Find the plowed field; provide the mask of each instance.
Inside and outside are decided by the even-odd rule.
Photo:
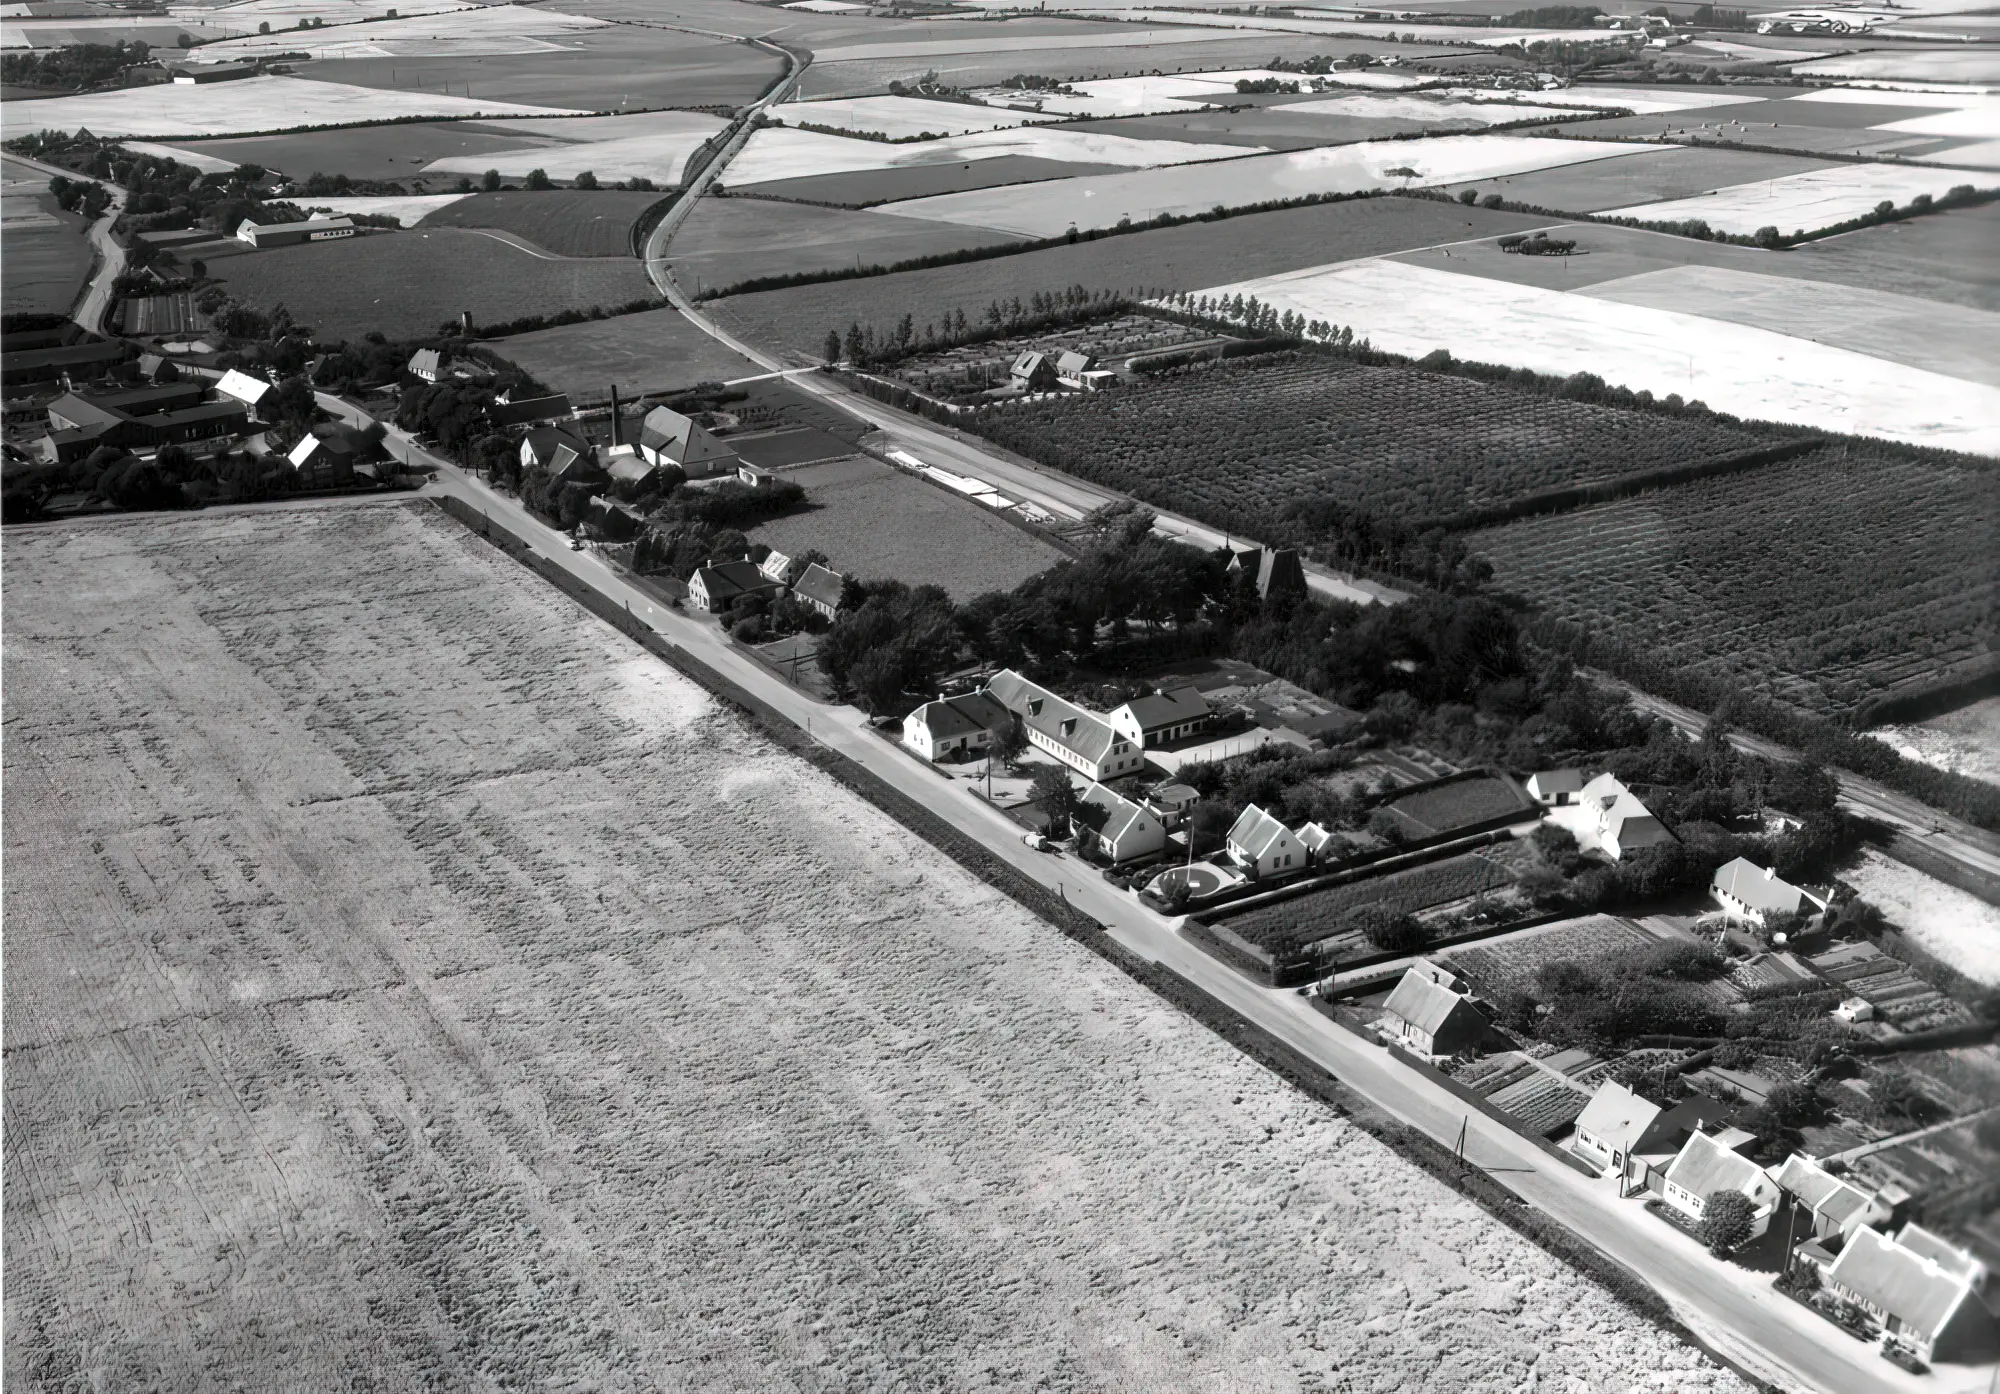
[[[424,506],[371,505],[222,516],[149,517],[9,534],[6,574],[6,1379],[20,1389],[403,1389],[1696,1390],[1738,1386],[1538,1250],[1073,945]]]

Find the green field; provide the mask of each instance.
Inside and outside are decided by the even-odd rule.
[[[637,260],[552,260],[469,230],[423,228],[229,257],[212,268],[235,298],[267,308],[283,302],[300,322],[312,326],[323,339],[350,339],[375,329],[393,338],[436,334],[439,325],[469,309],[476,323],[489,324],[595,305],[614,306],[651,294],[651,286]]]
[[[482,192],[448,205],[424,218],[423,227],[491,228],[510,232],[558,255],[570,257],[631,257],[631,226],[646,209],[666,196],[656,192],[555,189],[534,191]]]
[[[1927,460],[1857,442],[1746,473],[1709,479],[1561,515],[1529,519],[1469,535],[1470,545],[1493,560],[1497,586],[1518,592],[1550,613],[1641,649],[1658,661],[1758,692],[1808,711],[1832,715],[1851,713],[1866,697],[1925,680],[1988,649],[2000,593],[1993,541],[2000,527],[2000,466],[1967,458]]]
[[[757,375],[764,370],[689,325],[676,310],[664,308],[619,317],[540,330],[493,341],[492,348],[557,391],[567,392],[578,402],[607,399],[610,385],[616,383],[622,396],[675,389],[706,381],[728,380]]]
[[[57,212],[54,199],[45,192],[6,193],[5,204],[10,225],[0,232],[0,261],[4,261],[4,309],[8,312],[68,313],[90,272],[92,255],[81,216]],[[9,165],[9,180],[16,168]]]
[[[1007,155],[956,163],[917,165],[790,178],[729,187],[740,196],[791,200],[844,208],[856,208],[920,197],[1122,171],[1119,166],[1062,161],[1032,156]]]
[[[753,277],[808,273],[834,268],[890,264],[917,257],[1017,242],[1016,234],[878,214],[743,198],[702,199],[676,232],[667,253],[681,284],[696,295],[702,287],[725,287]]]
[[[1382,198],[1303,207],[1110,237],[975,263],[732,297],[714,303],[719,318],[754,342],[816,357],[828,329],[856,322],[888,327],[907,312],[922,323],[957,307],[976,320],[989,302],[1082,284],[1090,290],[1146,286],[1193,289],[1214,284],[1219,266],[1238,279],[1263,276],[1344,259],[1382,255],[1447,240],[1498,235],[1545,225],[1547,220],[1416,199]]]
[[[478,156],[539,146],[563,149],[567,142],[509,130],[506,124],[468,121],[436,121],[309,131],[280,135],[221,138],[175,142],[177,148],[239,163],[255,163],[300,180],[317,173],[413,185],[430,162],[456,156]],[[426,182],[436,191],[455,187],[456,176],[434,176]]]

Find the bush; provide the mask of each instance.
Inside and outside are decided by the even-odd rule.
[[[1397,953],[1413,953],[1425,947],[1431,940],[1430,930],[1413,915],[1383,903],[1373,903],[1353,908],[1344,918],[1347,932],[1357,933],[1378,950]]]
[[[1717,1257],[1725,1256],[1751,1238],[1754,1221],[1754,1208],[1747,1197],[1735,1190],[1717,1190],[1705,1197],[1703,1217],[1697,1229],[1698,1236]]]

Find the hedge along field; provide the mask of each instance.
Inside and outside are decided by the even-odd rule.
[[[513,233],[557,255],[575,257],[631,257],[631,226],[648,207],[666,197],[662,192],[551,189],[479,193],[457,201],[424,218],[424,227],[492,228]]]
[[[907,312],[921,322],[957,308],[976,321],[987,303],[1064,287],[1193,289],[1211,283],[1218,265],[1269,276],[1338,258],[1375,256],[1456,239],[1494,236],[1546,225],[1549,220],[1425,200],[1384,197],[1319,204],[1110,236],[985,261],[727,297],[709,307],[726,326],[767,347],[782,347],[816,362],[827,331],[854,323],[892,325]]]
[[[1986,651],[2000,594],[1993,540],[2000,532],[2000,466],[1963,456],[1923,455],[1858,442],[1826,447],[1793,461],[1736,475],[1706,479],[1567,514],[1528,519],[1468,535],[1468,543],[1495,564],[1495,585],[1522,594],[1556,616],[1649,652],[1656,661],[1750,690],[1818,715],[1847,716],[1867,697],[1936,677],[1942,669]]]
[[[265,308],[284,303],[300,323],[312,326],[322,338],[351,339],[375,329],[393,338],[429,335],[467,309],[478,324],[501,324],[523,317],[599,305],[611,308],[654,293],[636,259],[557,259],[537,255],[490,236],[459,228],[416,229],[232,256],[213,267],[236,299]]]
[[[1364,905],[1385,904],[1402,913],[1413,913],[1510,885],[1512,878],[1498,864],[1470,853],[1388,875],[1372,877],[1261,907],[1239,916],[1219,920],[1231,931],[1264,949],[1283,953],[1342,933],[1342,919],[1351,911]],[[1348,957],[1374,951],[1356,934],[1343,953]]]
[[[973,430],[1035,460],[1217,526],[1269,541],[1322,541],[1290,513],[1295,506],[1331,501],[1415,525],[1557,488],[1728,456],[1770,444],[1767,438],[1721,423],[1583,403],[1411,367],[1370,367],[1330,356],[1287,354],[1272,363],[1201,363],[1107,391],[990,407],[972,418]]]

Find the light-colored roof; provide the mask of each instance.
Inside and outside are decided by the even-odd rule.
[[[1152,730],[1209,715],[1211,709],[1207,701],[1197,689],[1188,686],[1137,698],[1125,703],[1121,709],[1129,711],[1142,730]]]
[[[997,731],[1011,719],[1007,710],[984,691],[926,702],[914,714],[936,738],[971,734],[980,730]]]
[[[1108,755],[1118,737],[1113,728],[1100,717],[1052,693],[1012,670],[1001,670],[988,680],[987,689],[1008,709],[1021,716],[1024,725],[1050,739],[1085,760],[1096,762]]]
[[[1253,803],[1246,808],[1233,825],[1228,834],[1227,841],[1232,846],[1240,847],[1251,857],[1260,859],[1269,853],[1271,848],[1290,836],[1289,829],[1280,821]]]
[[[1773,1176],[1780,1187],[1794,1196],[1810,1210],[1829,1219],[1845,1229],[1855,1217],[1874,1211],[1885,1217],[1889,1211],[1876,1198],[1842,1178],[1828,1171],[1815,1160],[1802,1154],[1793,1153]]]
[[[1964,1301],[1973,1300],[1971,1284],[1925,1256],[1871,1229],[1861,1228],[1849,1236],[1829,1273],[1830,1280],[1869,1302],[1931,1340],[1943,1331]]]
[[[1162,807],[1173,808],[1181,808],[1199,801],[1199,792],[1187,784],[1175,782],[1161,785],[1154,788],[1148,796],[1149,801]]]
[[[1024,376],[1032,374],[1048,361],[1045,354],[1034,351],[1024,351],[1017,355],[1010,368],[1010,374]]]
[[[1059,373],[1065,376],[1076,376],[1095,367],[1096,359],[1090,355],[1074,351],[1065,351],[1057,357],[1057,368]]]
[[[421,375],[426,373],[435,374],[441,369],[441,355],[439,350],[426,348],[414,352],[407,366],[411,373]]]
[[[1942,1270],[1958,1278],[1971,1281],[1984,1271],[1984,1264],[1969,1252],[1951,1244],[1940,1236],[1914,1223],[1907,1223],[1896,1237],[1896,1242],[1902,1247],[1937,1264]]]
[[[1758,1185],[1770,1179],[1764,1169],[1722,1144],[1718,1139],[1697,1131],[1691,1135],[1667,1171],[1666,1180],[1701,1198],[1720,1190],[1735,1190],[1749,1197]]]
[[[773,548],[759,565],[766,576],[782,584],[789,584],[799,569],[790,556]]]
[[[1406,972],[1385,1003],[1385,1011],[1434,1036],[1445,1026],[1457,1011],[1479,1014],[1466,996],[1413,967]]]
[[[1728,895],[1754,912],[1789,914],[1797,911],[1804,896],[1799,889],[1776,877],[1774,871],[1759,867],[1741,856],[1717,869],[1712,882],[1713,890]]]
[[[1575,1125],[1579,1131],[1588,1133],[1616,1150],[1629,1153],[1659,1116],[1661,1109],[1614,1080],[1604,1080],[1586,1105]]]
[[[299,439],[287,456],[288,461],[296,468],[304,465],[323,445],[321,438],[308,432]]]
[[[1602,827],[1618,840],[1622,852],[1671,840],[1671,835],[1643,803],[1614,776],[1607,772],[1586,783],[1581,790],[1580,801],[1599,813]]]
[[[655,472],[657,467],[637,454],[618,454],[611,457],[608,473],[613,480],[623,484],[637,484]]]
[[[662,405],[651,410],[643,420],[640,441],[641,446],[655,451],[676,464],[683,466],[734,457],[735,453],[688,417]]]
[[[835,572],[817,563],[811,563],[793,586],[795,593],[802,597],[833,608],[839,608],[845,585],[845,576],[841,573]]]
[[[1299,841],[1308,851],[1316,853],[1333,839],[1333,834],[1315,822],[1309,822],[1298,830],[1297,835]]]
[[[1583,788],[1584,782],[1580,771],[1575,769],[1562,769],[1535,773],[1528,781],[1532,790],[1538,794],[1576,793]]]
[[[1101,784],[1094,783],[1079,795],[1079,802],[1106,809],[1108,815],[1099,833],[1103,838],[1114,843],[1135,826],[1149,821],[1149,817],[1143,808]]]
[[[254,406],[272,389],[272,384],[244,373],[236,369],[229,369],[215,386],[217,392],[250,406]]]

